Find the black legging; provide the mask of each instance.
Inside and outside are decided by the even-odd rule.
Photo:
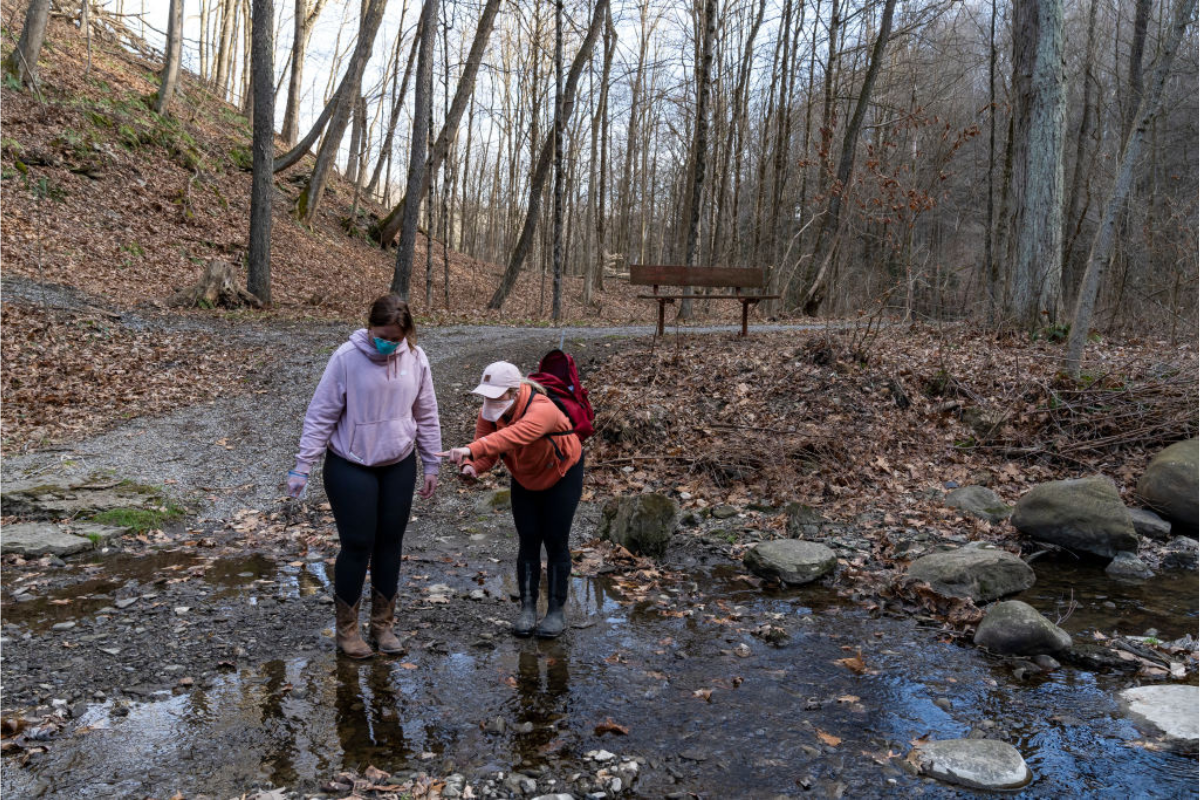
[[[544,490],[534,491],[525,488],[514,478],[511,482],[511,497],[513,517],[519,538],[518,561],[536,561],[540,563],[542,545],[546,548],[548,564],[570,562],[568,540],[574,516],[582,494],[584,465],[582,453],[580,459],[556,484]]]
[[[323,471],[324,485],[336,521],[341,548],[335,563],[335,593],[351,607],[359,601],[369,564],[373,587],[390,599],[396,595],[401,559],[401,546],[411,509],[416,477],[416,452],[396,464],[378,467],[362,467],[327,450]]]

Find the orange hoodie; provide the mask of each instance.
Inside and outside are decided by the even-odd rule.
[[[572,426],[569,420],[549,398],[535,391],[528,384],[522,384],[516,401],[506,414],[493,423],[478,416],[476,426],[476,440],[469,445],[476,472],[481,474],[494,466],[497,458],[501,458],[511,474],[526,489],[537,491],[547,489],[559,481],[581,458],[582,446],[576,435],[546,436],[548,432],[570,431]],[[555,454],[555,445],[563,457]]]

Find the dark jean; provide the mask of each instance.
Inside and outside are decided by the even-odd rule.
[[[584,470],[584,461],[581,453],[580,459],[556,484],[544,490],[534,491],[524,488],[514,477],[511,483],[512,512],[519,539],[518,561],[541,561],[541,548],[545,546],[548,564],[570,562],[568,540],[574,516],[582,494]]]

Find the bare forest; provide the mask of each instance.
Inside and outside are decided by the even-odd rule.
[[[763,267],[774,295],[766,313],[848,316],[885,307],[903,318],[974,319],[1003,327],[1065,331],[1075,317],[1085,272],[1144,99],[1145,130],[1115,222],[1117,233],[1085,327],[1107,330],[1161,328],[1178,335],[1195,329],[1197,285],[1197,35],[1191,12],[1164,1],[1047,3],[752,0],[682,4],[638,0],[546,3],[277,1],[272,9],[274,116],[284,144],[273,165],[278,172],[315,146],[318,158],[295,214],[310,220],[331,167],[355,186],[349,215],[380,244],[408,249],[419,226],[454,251],[507,268],[489,303],[499,309],[520,271],[583,277],[585,300],[636,263]],[[249,3],[238,0],[175,1],[185,7],[183,59],[216,94],[245,109],[250,107]],[[160,35],[144,2],[113,0],[97,9],[116,33],[144,43]],[[1155,67],[1166,64],[1160,97],[1149,97]],[[1172,23],[1184,12],[1177,56],[1171,49]],[[359,195],[390,211],[369,217]],[[392,289],[409,290],[399,267]]]

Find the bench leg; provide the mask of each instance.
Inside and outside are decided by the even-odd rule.
[[[658,300],[658,310],[657,331],[656,336],[661,337],[664,335],[665,307],[665,300]]]
[[[742,302],[743,309],[742,310],[742,324],[740,336],[745,338],[748,334],[748,310],[750,303],[744,299]]]

